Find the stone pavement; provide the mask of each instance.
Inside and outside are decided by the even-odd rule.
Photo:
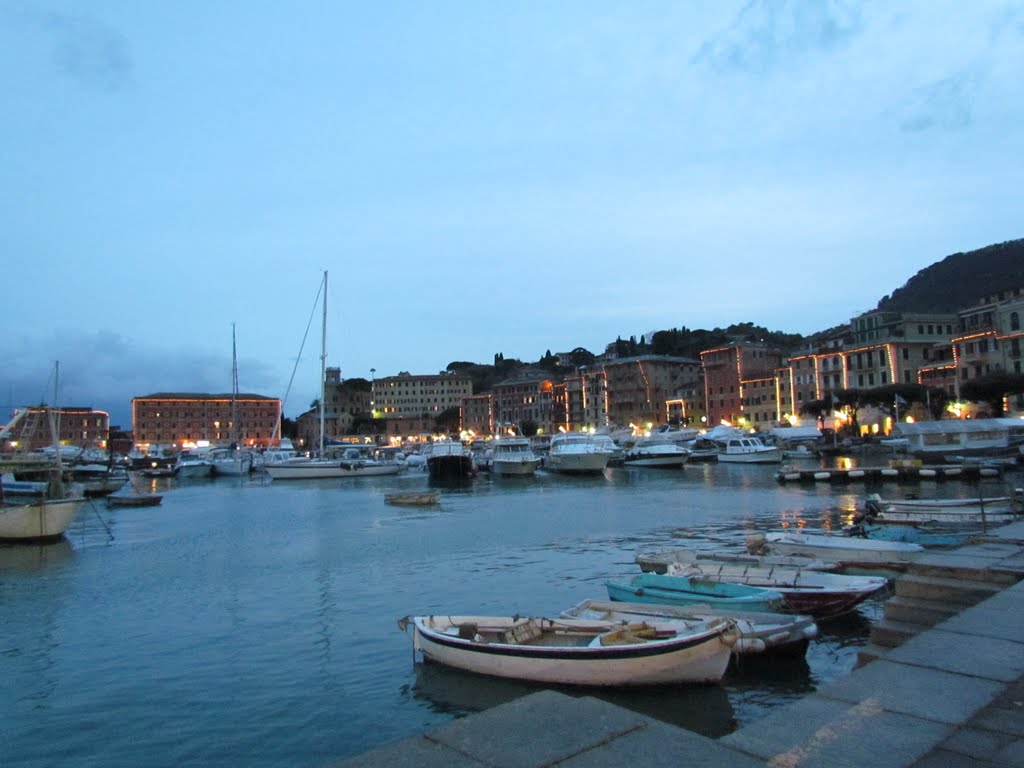
[[[716,741],[590,697],[575,698],[551,690],[533,694],[341,763],[342,767],[393,766],[483,768],[593,768],[632,765],[648,768],[695,766],[773,766],[779,768],[826,766],[870,766],[874,768],[963,768],[985,766],[1024,766],[1024,582],[1019,582],[917,635],[845,677]],[[972,568],[1024,573],[1024,522],[994,531],[987,543],[950,552],[948,561]],[[942,556],[929,554],[930,562],[943,562]]]

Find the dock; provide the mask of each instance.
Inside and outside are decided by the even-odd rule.
[[[963,464],[924,465],[912,462],[893,462],[887,466],[848,468],[823,468],[783,467],[776,474],[776,478],[780,483],[799,482],[823,482],[836,483],[892,481],[939,480],[970,480],[1001,477],[1005,471],[1000,465]]]
[[[1024,765],[1024,581],[1024,523],[1014,523],[991,532],[983,541],[953,551],[924,554],[896,581],[892,617],[889,610],[860,657],[858,667],[848,675],[718,740],[709,738],[588,696],[576,697],[553,691],[539,692],[336,764],[340,768],[391,766],[494,768],[594,768],[635,764],[651,768],[687,766],[871,766],[875,768],[931,768]]]

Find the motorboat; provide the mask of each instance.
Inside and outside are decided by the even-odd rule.
[[[678,443],[655,438],[646,438],[639,441],[626,451],[623,460],[624,466],[631,467],[670,468],[682,468],[686,463],[690,454],[689,450],[683,447]]]
[[[725,672],[739,635],[732,621],[720,618],[666,621],[620,622],[538,617],[454,615],[404,617],[398,624],[404,631],[412,625],[414,651],[425,660],[479,674],[551,684],[605,687],[719,682]]]
[[[912,562],[924,551],[924,547],[915,543],[856,538],[842,535],[810,534],[785,531],[751,535],[747,540],[748,552],[803,556],[814,559],[856,563],[887,564]]]
[[[606,581],[605,585],[610,599],[615,601],[663,604],[685,606],[697,604],[757,611],[778,611],[783,603],[783,596],[779,592],[764,588],[718,581],[697,575],[687,578],[676,576],[648,573],[642,573],[631,578],[628,582]]]
[[[460,441],[450,440],[438,440],[427,445],[424,452],[428,472],[431,479],[440,480],[455,480],[469,478],[474,474],[474,466],[470,453]]]
[[[212,466],[212,475],[217,476],[244,476],[249,474],[253,467],[253,455],[249,450],[229,449],[222,449],[211,452],[210,459]]]
[[[493,440],[490,447],[489,466],[492,475],[505,476],[523,476],[532,475],[540,464],[540,459],[532,450],[529,438],[521,436],[500,436]]]
[[[601,474],[619,450],[611,438],[605,435],[590,434],[582,432],[569,432],[551,435],[550,448],[544,463],[544,468],[554,472],[566,474]]]
[[[687,607],[587,599],[562,612],[561,618],[623,622],[705,619],[719,617],[734,621],[740,636],[733,648],[733,654],[739,656],[770,654],[804,655],[810,641],[818,635],[818,627],[812,616],[738,610],[697,605]]]
[[[205,452],[181,451],[178,455],[174,464],[173,469],[175,476],[182,478],[204,478],[212,476],[213,465],[209,457]]]
[[[157,506],[161,504],[163,498],[161,494],[153,493],[136,493],[129,484],[127,487],[111,494],[106,497],[107,505],[111,507],[142,507]]]
[[[0,476],[0,491],[2,491],[2,496],[21,496],[40,497],[45,495],[49,484],[45,481],[16,480],[14,473],[6,472]]]
[[[1018,488],[1010,496],[964,498],[927,499],[913,498],[884,500],[879,494],[869,494],[866,499],[863,521],[870,523],[894,522],[899,523],[1004,523],[1019,519],[1024,512],[1024,489]]]
[[[792,557],[768,554],[756,555],[745,552],[738,552],[719,550],[705,550],[682,548],[675,548],[649,552],[639,553],[635,556],[635,561],[643,571],[665,574],[669,566],[675,564],[706,564],[711,567],[721,564],[740,565],[751,567],[783,567],[800,568],[804,570],[832,571],[838,569],[835,562],[820,560],[810,560],[805,557]]]
[[[720,463],[755,463],[759,464],[772,463],[780,463],[782,459],[782,450],[775,446],[766,445],[759,437],[750,435],[744,436],[731,437],[724,441],[717,458]]]
[[[848,612],[872,595],[886,588],[889,580],[879,576],[857,576],[778,566],[762,567],[720,563],[702,563],[698,564],[674,564],[668,568],[667,575],[685,578],[698,578],[770,589],[782,594],[783,602],[779,610],[788,613],[809,615],[819,619],[838,615]]]

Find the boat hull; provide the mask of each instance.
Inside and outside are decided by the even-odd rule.
[[[438,456],[427,456],[427,467],[430,478],[438,480],[457,480],[471,477],[473,473],[473,465],[471,457],[467,454],[446,454]]]
[[[631,645],[602,645],[593,641],[579,645],[532,645],[476,641],[472,638],[445,633],[459,626],[480,626],[486,622],[504,622],[510,627],[516,620],[502,617],[414,617],[414,647],[425,660],[483,675],[553,684],[595,687],[657,685],[718,682],[727,668],[736,634],[730,622],[722,622],[702,632]],[[574,627],[591,627],[594,622],[578,622],[566,619],[552,622],[572,633]],[[603,631],[615,630],[615,624],[607,623]],[[596,638],[599,633],[591,632],[588,636]]]
[[[612,455],[605,453],[549,453],[544,465],[547,470],[558,473],[569,474],[590,474],[594,475],[603,473]]]
[[[734,610],[701,606],[686,607],[610,601],[586,600],[561,613],[563,618],[621,622],[706,619],[716,616],[734,621],[740,636],[733,648],[733,654],[739,656],[774,654],[789,656],[804,655],[810,641],[818,636],[818,628],[813,618],[807,615],[783,615],[778,613]]]
[[[919,545],[908,543],[845,538],[840,536],[821,536],[794,534],[766,534],[762,540],[771,553],[792,556],[801,556],[830,561],[880,564],[913,562],[925,549]],[[750,544],[755,547],[759,545],[755,541]]]
[[[783,603],[781,594],[773,590],[722,583],[700,578],[692,579],[654,574],[642,574],[627,582],[605,581],[607,593],[612,601],[689,606],[697,604],[755,611],[778,611]]]
[[[509,476],[526,476],[534,474],[540,463],[539,458],[527,459],[515,459],[493,458],[490,466],[492,475]]]
[[[29,504],[0,507],[0,542],[30,542],[54,540],[63,536],[67,528],[85,502],[83,499],[64,499],[60,500],[45,500]]]

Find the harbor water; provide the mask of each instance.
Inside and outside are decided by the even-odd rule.
[[[53,545],[0,547],[0,764],[7,766],[324,766],[537,690],[528,684],[486,679],[414,662],[411,639],[396,624],[404,615],[450,613],[554,615],[584,599],[606,597],[603,581],[640,572],[633,558],[642,551],[692,545],[741,547],[745,534],[788,526],[836,528],[863,502],[864,485],[779,485],[775,467],[693,464],[680,471],[612,469],[593,479],[540,474],[527,480],[479,477],[462,487],[442,488],[438,507],[406,508],[385,504],[384,494],[429,488],[429,480],[421,474],[354,480],[271,482],[227,478],[152,486],[166,494],[160,507],[109,509],[100,499],[76,518],[65,540]],[[804,659],[732,668],[721,685],[585,692],[714,738],[728,733],[850,671],[882,603],[874,598],[843,619],[824,624]]]

